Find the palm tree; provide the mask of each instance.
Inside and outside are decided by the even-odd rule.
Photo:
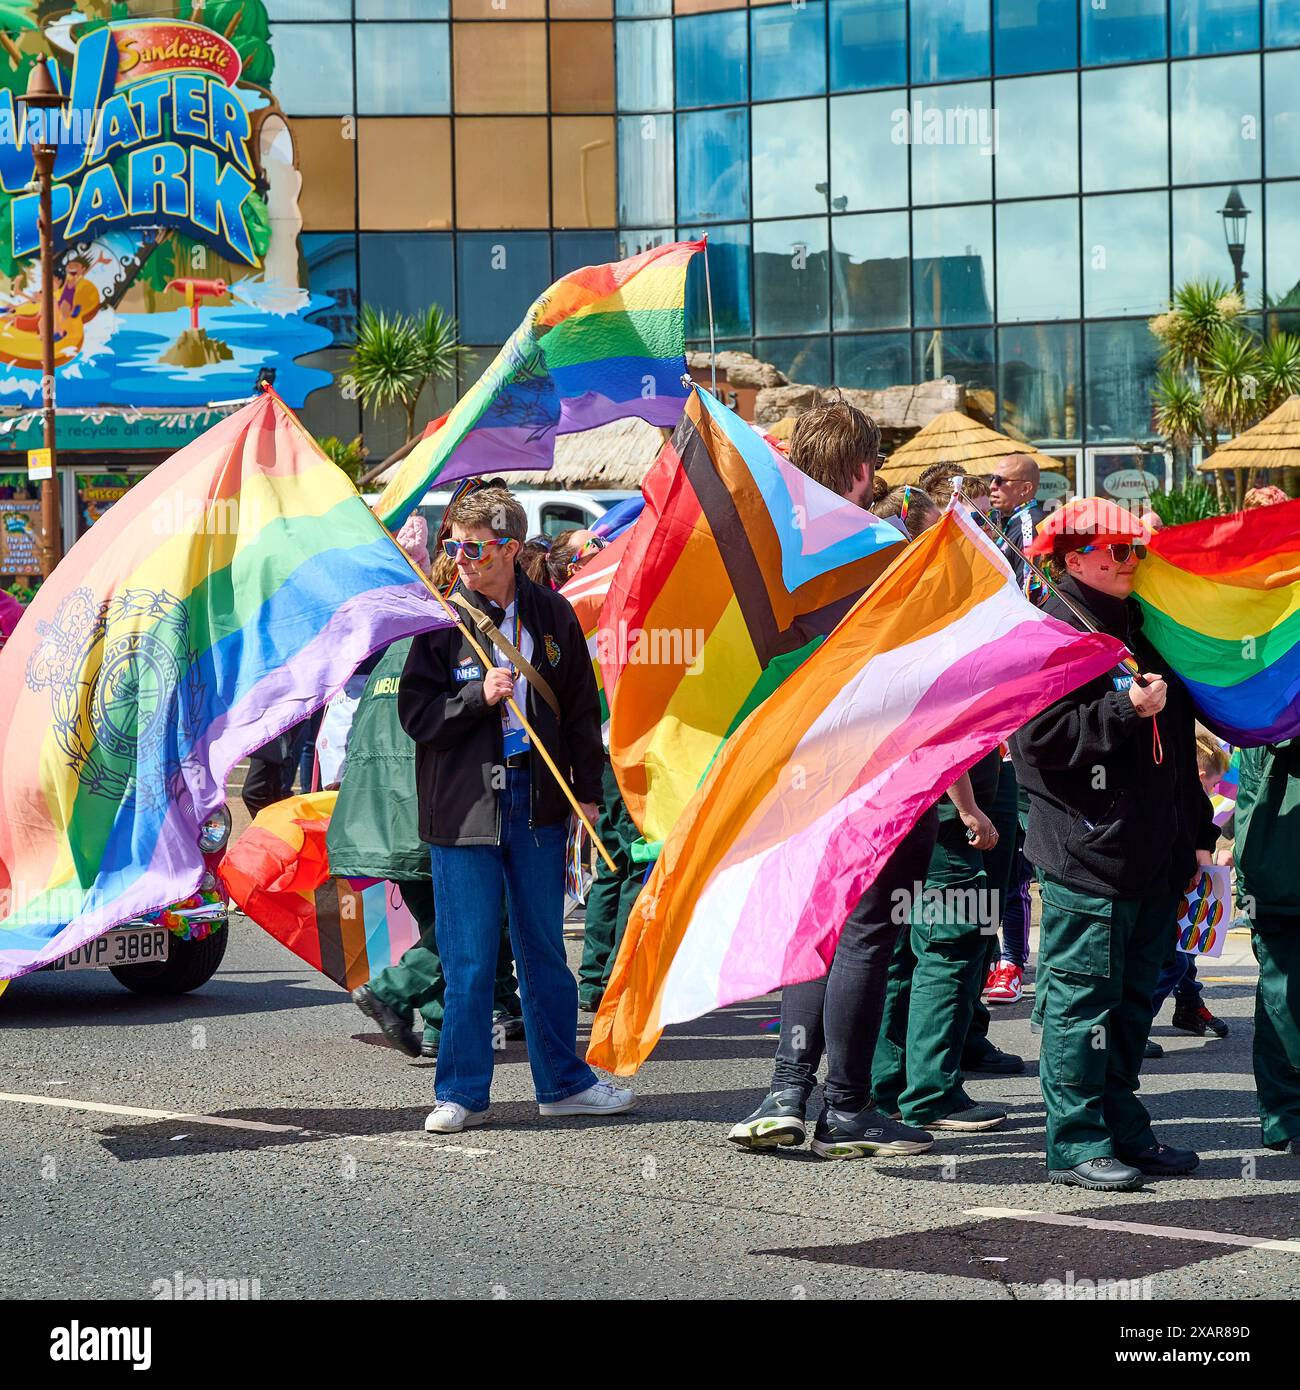
[[[347,442],[333,435],[321,438],[317,442],[323,453],[356,484],[364,467],[366,456],[363,437],[359,435]]]
[[[1213,337],[1220,328],[1234,323],[1245,311],[1243,297],[1220,281],[1189,281],[1177,289],[1169,311],[1150,320],[1150,329],[1163,344],[1161,365],[1182,372],[1197,372]]]
[[[1258,341],[1233,324],[1225,323],[1214,330],[1201,356],[1198,369],[1206,417],[1213,426],[1235,436],[1261,417],[1263,405],[1261,387],[1262,357]]]
[[[435,304],[418,317],[376,309],[363,305],[358,318],[356,342],[349,359],[350,375],[365,408],[377,412],[397,405],[406,413],[407,442],[415,438],[418,400],[427,384],[453,378],[466,350],[457,343],[457,322]]]
[[[1300,393],[1300,336],[1290,333],[1280,332],[1263,344],[1260,353],[1260,367],[1259,372],[1264,412],[1269,414],[1291,395]]]

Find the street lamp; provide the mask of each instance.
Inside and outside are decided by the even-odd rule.
[[[1224,221],[1225,237],[1234,272],[1234,286],[1237,293],[1242,294],[1246,273],[1243,268],[1247,219],[1252,211],[1244,205],[1238,185],[1233,185],[1220,212]]]
[[[42,481],[42,530],[41,567],[43,577],[48,577],[62,556],[55,428],[55,400],[52,178],[57,148],[53,114],[66,106],[68,98],[57,90],[46,62],[39,59],[30,72],[25,94],[18,98],[31,141],[36,179],[39,189],[39,244],[41,287],[40,331],[42,352],[42,401],[43,443],[49,457],[51,476]],[[39,119],[30,122],[27,111],[41,112]]]

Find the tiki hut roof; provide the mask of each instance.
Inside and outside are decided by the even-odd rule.
[[[996,472],[1003,459],[1012,454],[1024,454],[1033,459],[1042,470],[1061,470],[1063,461],[1042,453],[1031,445],[1018,441],[985,426],[959,411],[950,410],[934,418],[884,460],[879,470],[881,476],[892,485],[918,482],[925,469],[940,463],[954,463],[968,466],[973,475],[988,475]]]
[[[1217,447],[1214,453],[1200,464],[1202,470],[1251,469],[1285,469],[1300,468],[1300,395],[1292,395],[1263,420],[1248,430]]]

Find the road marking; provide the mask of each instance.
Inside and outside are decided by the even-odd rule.
[[[276,1124],[246,1119],[212,1116],[199,1113],[154,1109],[56,1097],[0,1093],[0,1102],[39,1105],[53,1108],[119,1115],[140,1119],[184,1121],[206,1125],[254,1132],[292,1134],[331,1140],[377,1143],[388,1146],[401,1145],[458,1153],[471,1157],[495,1155],[495,1150],[449,1145],[433,1145],[423,1140],[394,1140],[372,1135],[352,1135],[329,1131],[312,1130],[301,1126]]]
[[[964,1210],[964,1215],[1018,1220],[1053,1225],[1073,1226],[1136,1235],[1195,1241],[1240,1247],[1300,1253],[1300,1241],[1268,1239],[1235,1234],[1150,1224],[1107,1220],[1023,1209],[982,1207]]]

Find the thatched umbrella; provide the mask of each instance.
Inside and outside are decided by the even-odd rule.
[[[937,416],[884,460],[879,473],[892,486],[919,482],[922,472],[937,463],[954,463],[963,465],[975,476],[995,474],[1001,462],[1011,454],[1023,454],[1033,459],[1041,470],[1061,470],[1064,462],[987,427],[959,411],[949,411]]]
[[[1218,446],[1213,454],[1199,465],[1202,470],[1248,469],[1263,470],[1300,468],[1300,395],[1292,395],[1263,420],[1234,438]]]

